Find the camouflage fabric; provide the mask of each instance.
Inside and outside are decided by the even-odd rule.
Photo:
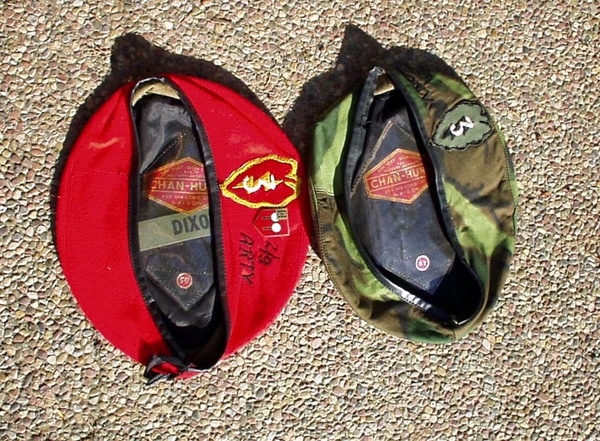
[[[447,69],[422,68],[422,64],[408,62],[397,70],[378,68],[373,69],[363,87],[346,97],[324,116],[315,128],[314,149],[311,177],[313,216],[317,232],[318,250],[335,285],[362,319],[387,332],[416,341],[440,343],[456,340],[478,326],[497,300],[507,275],[514,248],[517,196],[514,172],[506,145],[496,125],[487,111],[463,82],[444,64]],[[395,90],[401,91],[407,103],[422,143],[421,156],[427,156],[433,170],[429,187],[439,203],[440,218],[457,257],[478,280],[473,298],[479,299],[473,307],[475,311],[465,320],[449,320],[427,301],[420,291],[407,285],[391,285],[373,267],[366,252],[357,242],[357,235],[347,212],[348,201],[344,170],[350,147],[359,137],[360,127],[368,124],[366,116],[375,89],[384,77],[391,81]]]

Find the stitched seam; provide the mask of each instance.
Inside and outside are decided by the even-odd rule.
[[[168,145],[167,146],[167,147],[148,165],[149,166],[138,174],[143,175],[145,174],[168,152],[173,149],[174,145],[175,147],[180,139],[176,138]],[[189,137],[187,133],[183,132],[181,136],[183,142],[183,138]]]
[[[175,273],[179,274],[183,272],[185,272],[191,275],[204,275],[204,273],[198,272],[193,272],[177,270],[166,269],[158,267],[152,266],[146,266],[146,268],[150,270],[154,270],[171,273]]]
[[[88,170],[77,170],[73,168],[72,171],[73,173],[88,174],[95,174],[109,176],[113,176],[128,177],[129,175],[125,173],[106,172],[102,171]]]

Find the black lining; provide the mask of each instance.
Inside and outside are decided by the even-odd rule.
[[[161,158],[166,154],[174,147],[178,144],[177,140],[175,140],[166,148],[149,164],[147,166],[144,170],[140,170],[138,174],[143,175],[152,169],[156,163],[160,161]],[[137,138],[137,130],[136,132],[136,140]],[[139,144],[139,139],[138,141],[138,146]]]
[[[212,248],[213,260],[217,266],[216,271],[217,289],[222,309],[226,340],[228,340],[230,332],[230,318],[226,300],[226,271],[223,253],[222,225],[219,221],[222,215],[220,201],[219,187],[212,152],[201,120],[186,96],[175,83],[164,77],[156,77],[143,80],[137,83],[130,93],[129,112],[134,134],[135,145],[133,150],[132,169],[130,173],[129,216],[129,236],[130,256],[139,288],[150,313],[163,339],[177,357],[186,364],[195,363],[194,355],[188,355],[182,348],[170,330],[148,287],[149,282],[142,266],[139,251],[139,242],[137,225],[138,217],[138,206],[137,202],[139,194],[138,174],[140,166],[139,141],[134,118],[131,99],[138,88],[148,81],[157,81],[167,84],[175,90],[190,116],[194,125],[202,153],[209,192],[209,208],[211,212],[211,233],[213,237],[214,244]],[[225,341],[215,363],[222,357],[227,345]],[[210,366],[201,366],[205,368]]]
[[[223,242],[223,231],[221,222],[222,214],[220,196],[220,188],[214,163],[214,159],[208,138],[204,130],[204,125],[201,120],[194,107],[177,85],[164,77],[163,81],[171,86],[179,95],[181,100],[190,114],[199,138],[204,160],[205,173],[208,180],[209,200],[209,206],[212,213],[210,217],[211,225],[211,233],[213,237],[214,244],[213,249],[213,260],[217,265],[216,271],[218,287],[217,289],[222,306],[223,319],[226,329],[226,340],[230,339],[231,323],[227,301],[226,266],[224,257],[225,253]],[[220,360],[228,344],[224,343],[223,350],[219,357]]]
[[[132,153],[132,168],[130,172],[129,212],[128,216],[129,222],[129,237],[130,255],[136,278],[141,294],[156,325],[163,339],[178,358],[186,362],[186,355],[170,332],[154,299],[149,293],[148,282],[141,262],[139,250],[139,241],[137,225],[138,219],[138,197],[139,193],[138,174],[140,163],[139,147],[140,143],[136,127],[136,123],[132,109],[131,99],[137,89],[144,83],[150,81],[163,81],[163,79],[157,78],[150,78],[139,82],[135,85],[130,94],[130,100],[128,104],[130,120],[133,128],[133,136],[135,143]]]
[[[474,271],[467,262],[464,251],[458,240],[456,233],[456,228],[452,219],[443,184],[443,177],[438,171],[441,167],[442,161],[440,156],[448,151],[433,147],[427,131],[425,127],[419,111],[410,94],[402,82],[395,76],[403,74],[391,69],[388,73],[393,84],[402,94],[407,104],[410,108],[409,117],[417,129],[424,147],[427,153],[426,157],[431,161],[435,179],[435,192],[440,201],[439,208],[444,222],[443,229],[449,241],[461,262],[468,271],[478,283],[480,292],[480,301],[473,316],[454,323],[457,326],[464,325],[474,318],[481,310],[485,303],[485,291],[482,282]]]
[[[341,160],[343,164],[344,205],[349,207],[349,199],[351,192],[352,183],[355,179],[354,172],[361,156],[367,129],[369,111],[374,98],[373,94],[376,88],[377,79],[385,72],[383,68],[377,67],[370,72],[359,96],[354,121],[354,127],[350,143],[345,155]],[[458,324],[454,318],[436,306],[408,292],[391,282],[374,263],[360,242],[354,236],[354,241],[367,266],[380,283],[392,292],[399,296],[402,300],[423,311],[432,317],[450,326],[457,326]],[[353,226],[349,216],[344,216],[350,227],[350,231],[353,236]]]
[[[356,176],[359,172],[356,166],[360,161],[360,159],[364,153],[362,147],[366,135],[367,129],[369,112],[374,99],[374,95],[377,85],[377,79],[383,72],[379,67],[370,72],[368,78],[363,87],[358,100],[350,145],[343,160],[343,181],[346,203],[348,203],[348,196],[353,193],[354,183],[356,180]]]

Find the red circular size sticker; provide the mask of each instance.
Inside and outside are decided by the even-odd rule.
[[[430,264],[430,259],[425,255],[422,255],[418,256],[415,262],[416,269],[421,272],[425,271],[429,268]]]
[[[186,273],[182,273],[177,276],[176,282],[179,288],[183,289],[187,289],[192,285],[193,281],[192,277],[190,274]]]

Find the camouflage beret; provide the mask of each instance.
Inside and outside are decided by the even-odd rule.
[[[515,176],[506,144],[497,126],[486,109],[454,71],[435,56],[433,61],[407,62],[396,68],[374,68],[362,86],[332,107],[316,125],[310,182],[313,212],[319,253],[334,284],[361,318],[386,332],[416,341],[443,343],[458,339],[478,326],[496,302],[506,278],[514,250],[517,195]]]

